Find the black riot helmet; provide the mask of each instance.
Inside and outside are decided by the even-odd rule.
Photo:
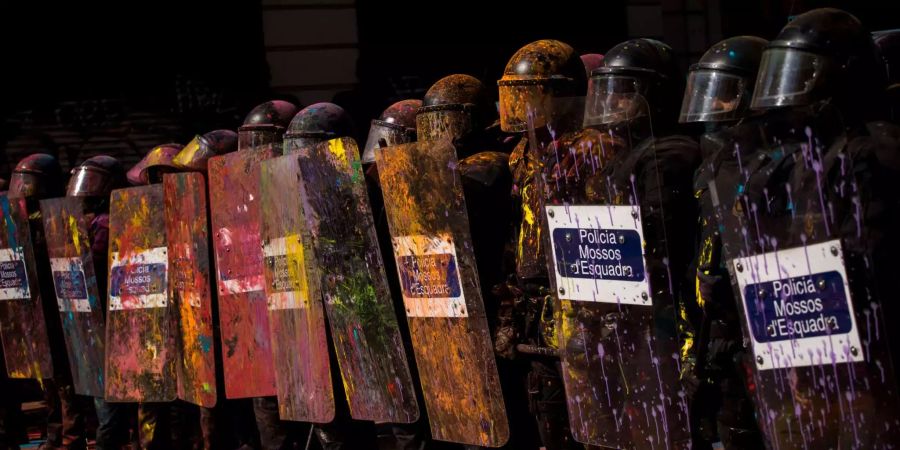
[[[8,195],[12,197],[40,199],[52,198],[62,193],[62,172],[58,160],[52,155],[41,153],[36,153],[28,156],[19,161],[13,170],[10,181]]]
[[[353,135],[353,123],[348,113],[341,107],[333,103],[322,102],[311,105],[299,111],[292,119],[284,136],[284,153],[287,154],[311,147],[328,140]]]
[[[392,104],[382,112],[378,119],[372,120],[365,146],[361,158],[363,163],[369,164],[375,161],[375,148],[393,146],[414,141],[416,137],[416,114],[423,102],[416,99],[407,99]]]
[[[442,78],[433,84],[426,93],[421,106],[416,113],[416,127],[418,141],[461,138],[476,130],[481,129],[489,125],[494,116],[494,109],[485,87],[477,78],[463,74],[454,74]]]
[[[282,141],[282,136],[291,119],[297,111],[297,107],[288,101],[273,100],[255,106],[246,117],[241,127],[238,128],[238,151],[255,150],[265,148],[280,148]]]
[[[830,100],[839,108],[845,118],[853,120],[865,120],[883,112],[881,102],[885,84],[884,66],[878,57],[871,35],[866,32],[858,19],[845,11],[831,8],[820,8],[797,16],[780,31],[777,37],[768,44],[762,58],[751,105],[755,109],[767,109],[783,107],[811,105],[819,101]]]
[[[528,44],[521,48],[511,57],[506,66],[502,78],[498,81],[501,130],[508,132],[525,132],[528,128],[528,114],[532,115],[533,125],[537,127],[544,126],[552,115],[554,98],[583,96],[585,88],[585,71],[583,61],[570,45],[557,40],[540,40]]]
[[[109,196],[112,190],[126,185],[125,170],[118,159],[107,155],[98,155],[87,159],[78,166],[72,169],[66,195],[70,197],[91,197],[104,198]]]
[[[655,126],[664,128],[675,124],[681,96],[684,91],[684,79],[677,66],[671,47],[664,43],[653,39],[640,38],[627,41],[617,45],[604,54],[602,65],[592,71],[588,84],[584,122],[586,126],[617,123],[646,115],[647,111],[641,111],[649,107]]]
[[[767,43],[764,39],[753,36],[737,36],[722,41],[714,45],[700,58],[699,62],[691,66],[679,117],[680,123],[699,122],[719,122],[739,119],[747,114],[761,57]]]

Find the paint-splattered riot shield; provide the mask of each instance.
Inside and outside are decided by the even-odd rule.
[[[109,278],[106,331],[105,399],[112,402],[163,402],[175,400],[177,394],[176,365],[178,354],[175,346],[177,331],[173,318],[173,307],[168,294],[168,256],[164,210],[163,184],[156,184],[115,190],[111,193],[110,216]]]
[[[260,162],[275,156],[277,143],[273,141],[209,159],[208,164],[212,230],[216,265],[218,304],[226,398],[264,397],[276,395],[275,378],[264,282],[264,255],[260,233],[259,168]]]
[[[299,154],[300,173],[304,186],[301,193],[305,223],[313,240],[316,264],[322,278],[322,295],[328,315],[332,339],[340,368],[352,417],[356,419],[398,423],[412,423],[418,419],[418,406],[378,243],[357,144],[351,137],[328,141]]]
[[[181,353],[177,367],[178,373],[178,398],[188,402],[210,408],[215,406],[217,395],[214,336],[210,280],[209,237],[206,180],[201,172],[164,174],[165,217],[168,242],[169,270],[168,291],[176,312],[176,320],[179,331],[177,345]]]
[[[700,154],[693,140],[653,137],[649,105],[640,95],[623,95],[615,116],[603,115],[602,106],[573,99],[558,99],[548,123],[529,123],[530,152],[542,162],[545,199],[543,230],[551,284],[556,301],[555,324],[572,433],[578,442],[612,448],[680,448],[689,445],[688,405],[679,381],[679,357],[676,324],[677,300],[681,287],[681,277],[692,251],[672,243],[691,241],[676,233],[677,228],[693,225],[691,179]]]
[[[321,286],[321,271],[315,260],[312,241],[304,222],[304,209],[300,197],[303,188],[296,154],[264,161],[261,165],[260,197],[262,213],[261,232],[265,262],[265,283],[274,360],[276,366],[277,392],[280,418],[287,420],[327,423],[334,419],[335,407]]]
[[[376,158],[410,332],[433,436],[439,440],[494,447],[502,445],[509,438],[509,428],[479,282],[460,176],[457,170],[456,149],[448,142],[429,142],[425,141],[376,150]]]
[[[41,211],[55,289],[75,392],[80,395],[104,397],[105,318],[98,283],[90,232],[93,215],[88,209],[83,197],[66,197],[41,201]],[[101,271],[106,269],[100,265]]]
[[[764,130],[790,130],[754,147],[737,140],[727,149],[735,153],[736,176],[729,178],[720,172],[710,186],[722,232],[723,247],[743,322],[744,338],[752,351],[752,359],[745,362],[758,422],[770,448],[889,448],[900,440],[898,393],[890,345],[896,344],[896,331],[890,328],[895,313],[898,241],[890,235],[898,230],[888,206],[897,191],[897,171],[881,165],[874,155],[886,149],[878,134],[848,139],[839,113],[826,108],[784,126],[770,118]]]
[[[7,375],[11,378],[25,378],[40,379],[52,377],[53,369],[39,283],[37,277],[35,257],[33,251],[28,212],[24,198],[9,198],[4,193],[0,198],[3,225],[0,231],[0,337],[3,345]]]

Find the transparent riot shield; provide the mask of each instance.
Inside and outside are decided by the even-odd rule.
[[[265,258],[264,273],[273,351],[280,418],[287,420],[327,423],[333,421],[335,410],[324,310],[322,302],[321,269],[315,260],[312,237],[305,226],[301,192],[303,188],[297,155],[288,155],[265,161],[261,164],[260,200],[262,213],[261,233]]]
[[[408,322],[432,432],[435,439],[475,445],[497,447],[506,442],[510,433],[482,297],[471,238],[455,148],[448,142],[426,142],[376,149],[376,158]]]
[[[110,214],[109,276],[106,333],[105,398],[111,402],[163,402],[175,400],[177,394],[176,369],[178,354],[176,347],[177,326],[173,320],[173,307],[168,294],[168,279],[169,265],[164,212],[163,184],[156,184],[115,190],[111,193]]]
[[[37,274],[26,203],[24,198],[10,198],[4,193],[0,198],[3,226],[0,230],[0,337],[3,345],[7,375],[11,378],[23,378],[42,379],[52,377],[53,370],[46,324],[42,307],[39,282]]]
[[[74,197],[65,197],[41,201],[42,216],[56,296],[64,335],[75,392],[80,395],[99,397],[104,397],[104,386],[105,324],[103,306],[100,295],[90,233],[93,216],[86,207],[84,198]]]
[[[633,94],[618,98],[618,115],[599,114],[598,104],[577,99],[556,99],[553,117],[543,118],[543,124],[529,118],[529,149],[543,166],[544,231],[551,285],[556,299],[556,330],[572,433],[578,442],[610,448],[686,448],[690,441],[687,400],[678,380],[680,372],[676,323],[677,299],[684,288],[680,278],[692,256],[690,248],[674,243],[693,225],[691,180],[700,155],[696,143],[686,138],[654,136],[649,106],[641,96]],[[579,111],[585,111],[583,128]]]
[[[264,257],[260,233],[259,170],[260,162],[276,155],[275,146],[271,143],[241,150],[237,152],[210,158],[208,168],[212,226],[218,289],[217,293],[226,398],[264,397],[276,395],[275,378],[264,282]]]
[[[213,328],[212,300],[210,286],[209,232],[206,181],[202,172],[164,174],[165,217],[170,269],[169,274],[168,291],[175,308],[178,333],[177,345],[181,353],[177,367],[178,373],[178,398],[188,402],[210,408],[215,406],[217,397],[215,352],[216,347]]]
[[[758,422],[770,448],[890,448],[900,440],[898,394],[890,344],[893,303],[897,245],[889,234],[896,232],[896,221],[891,227],[884,201],[893,189],[883,189],[885,178],[896,178],[897,174],[878,165],[871,152],[884,146],[868,137],[849,139],[840,115],[828,108],[764,116],[765,142],[755,146],[731,142],[740,169],[737,181],[719,175],[710,185],[722,234],[723,247],[742,318],[745,339],[754,356],[745,362]]]
[[[332,339],[340,367],[352,418],[378,422],[411,423],[418,419],[418,406],[378,243],[357,144],[351,137],[329,141],[299,154],[300,172],[304,187],[300,191],[304,207],[304,217],[315,247],[316,262],[321,272],[323,297],[328,315]]]

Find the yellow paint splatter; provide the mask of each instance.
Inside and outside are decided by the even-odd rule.
[[[68,224],[71,234],[72,242],[74,246],[76,254],[81,254],[80,244],[81,238],[78,228],[78,224],[76,218],[72,215],[68,215]]]

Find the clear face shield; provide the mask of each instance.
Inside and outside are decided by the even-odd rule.
[[[828,81],[825,75],[829,70],[829,65],[833,63],[829,58],[807,51],[790,48],[773,48],[766,50],[763,54],[751,104],[752,109],[763,109],[812,104],[816,99],[816,91],[820,90]]]
[[[362,163],[369,164],[375,162],[375,148],[399,145],[405,143],[411,142],[415,140],[415,131],[402,126],[379,120],[372,120],[369,132],[362,155]]]
[[[112,188],[113,178],[112,174],[106,170],[98,167],[86,166],[81,166],[72,169],[66,195],[70,197],[91,197],[108,196]]]
[[[585,105],[584,126],[606,125],[635,119],[649,114],[644,96],[645,86],[644,81],[637,77],[608,74],[593,76],[589,81]]]
[[[745,109],[742,105],[747,102],[745,95],[748,81],[743,77],[717,70],[701,70],[692,71],[689,75],[679,118],[679,123],[702,122],[716,122],[737,119]]]

